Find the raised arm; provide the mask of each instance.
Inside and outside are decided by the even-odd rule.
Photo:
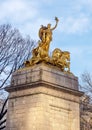
[[[51,30],[54,30],[57,26],[59,20],[56,16],[55,18],[56,24],[55,25],[52,29],[51,27]]]

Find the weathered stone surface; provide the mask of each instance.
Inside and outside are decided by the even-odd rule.
[[[26,84],[34,82],[41,81],[41,80],[44,81],[54,84],[69,88],[73,89],[78,90],[78,81],[77,77],[74,76],[74,75],[61,72],[60,69],[59,69],[56,67],[54,67],[50,65],[49,66],[45,64],[41,63],[43,64],[35,65],[35,66],[22,69],[19,70],[13,73],[11,83],[12,86],[14,86],[22,84]]]
[[[7,91],[10,92],[9,99],[8,117],[7,124],[7,130],[58,130],[80,130],[80,114],[79,105],[80,97],[82,93],[78,91],[78,83],[77,78],[73,75],[71,75],[65,74],[61,72],[55,67],[53,68],[44,64],[40,64],[26,69],[20,70],[15,72],[12,76],[11,86],[6,88]]]

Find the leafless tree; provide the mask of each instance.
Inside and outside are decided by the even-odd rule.
[[[4,95],[2,90],[6,85],[7,84],[10,82],[10,77],[13,71],[17,70],[18,69],[23,66],[24,61],[28,60],[31,56],[31,53],[34,46],[36,42],[34,40],[30,40],[30,37],[28,36],[25,38],[23,38],[18,29],[14,29],[10,26],[12,25],[6,24],[8,25],[4,24],[0,26],[0,91],[1,89],[0,94],[0,98],[2,94],[3,95]],[[0,110],[0,130],[3,130],[4,129],[6,124],[5,125],[6,119],[7,109],[6,104],[8,99],[4,98],[0,100],[4,101],[3,102],[2,105],[0,104],[2,106]]]
[[[81,76],[82,84],[81,82],[80,89],[85,92],[85,94],[89,96],[90,98],[90,102],[92,99],[92,75],[88,72],[84,72]]]
[[[24,61],[28,59],[31,55],[32,49],[34,47],[35,41],[29,39],[31,38],[28,36],[25,38],[23,38],[18,29],[14,29],[10,26],[12,25],[7,24],[7,25],[5,24],[0,26],[0,88],[3,88],[8,82],[12,72],[16,70],[17,69],[18,69],[23,66]]]
[[[81,117],[81,130],[91,130],[92,128],[92,77],[90,73],[89,72],[85,72],[81,75],[81,79],[82,81],[80,87],[81,90],[84,91],[85,95],[84,93],[83,97],[81,97],[81,101],[80,105],[81,115],[80,113]]]
[[[7,105],[8,97],[4,102],[0,111],[0,130],[4,130],[4,129],[6,126],[6,120],[7,108],[6,103]]]
[[[81,119],[80,117],[81,121],[80,119],[81,130],[91,130],[92,125],[91,121],[92,123],[92,104],[90,102],[90,97],[84,94],[81,98],[80,107],[80,115]]]

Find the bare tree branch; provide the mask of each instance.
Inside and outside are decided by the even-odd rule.
[[[85,92],[85,96],[84,94],[82,98],[81,96],[81,101],[80,105],[81,115],[80,113],[81,117],[81,130],[91,130],[92,125],[91,121],[92,123],[92,77],[90,73],[88,72],[84,72],[81,76],[82,84],[81,82],[80,89]]]
[[[31,58],[31,53],[35,43],[35,41],[29,39],[31,38],[28,36],[25,38],[23,38],[18,29],[13,29],[10,24],[9,26],[8,23],[6,26],[5,24],[0,26],[0,88],[4,87],[6,83],[8,83],[12,72],[21,67],[22,67],[25,60],[29,59],[30,56]]]

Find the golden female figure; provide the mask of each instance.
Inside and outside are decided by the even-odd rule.
[[[42,25],[39,31],[39,36],[41,40],[42,46],[45,50],[46,51],[48,52],[49,50],[50,43],[52,40],[52,31],[57,27],[58,21],[59,21],[57,17],[55,17],[56,24],[55,25],[52,29],[51,26],[51,24],[48,24],[47,27]]]

